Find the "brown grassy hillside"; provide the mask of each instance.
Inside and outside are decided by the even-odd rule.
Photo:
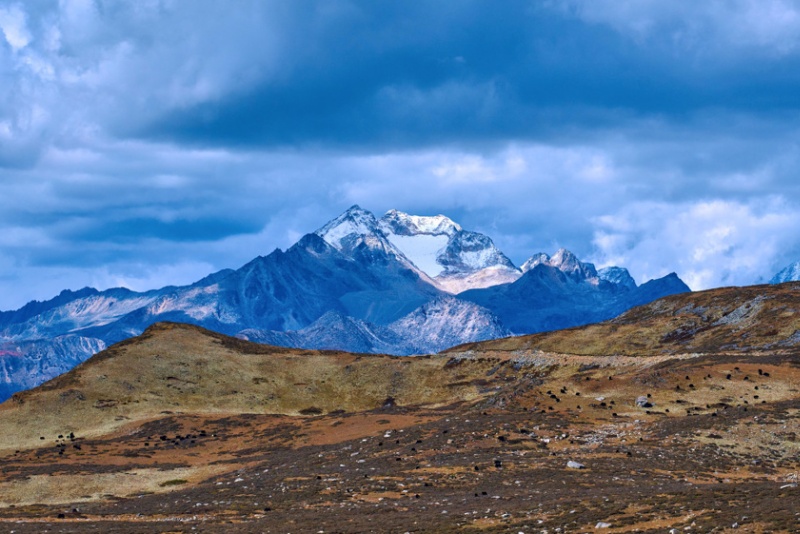
[[[16,394],[0,407],[0,425],[5,431],[0,437],[0,449],[36,443],[43,435],[77,433],[88,436],[107,431],[130,422],[159,416],[167,412],[203,414],[215,413],[320,414],[340,410],[347,412],[380,408],[390,396],[398,405],[434,405],[478,398],[485,392],[484,374],[498,362],[480,361],[471,366],[447,367],[448,357],[429,357],[415,358],[297,350],[260,345],[217,334],[194,326],[160,322],[140,336],[116,345],[96,355],[71,371],[32,390]]]

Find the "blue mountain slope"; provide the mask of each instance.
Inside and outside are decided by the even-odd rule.
[[[688,287],[674,274],[649,282],[638,287],[632,287],[624,277],[621,283],[614,283],[596,277],[584,278],[545,264],[537,264],[514,283],[469,291],[459,294],[459,298],[473,302],[491,311],[515,334],[525,334],[566,328],[609,319],[630,308],[672,294],[690,291]]]
[[[343,315],[335,311],[329,311],[308,327],[299,330],[286,332],[252,329],[240,331],[238,337],[261,343],[292,347],[344,350],[367,353],[386,353],[404,355],[434,353],[465,342],[492,339],[511,335],[491,312],[476,305],[448,295],[438,297],[422,305],[403,317],[387,325],[378,325]]]

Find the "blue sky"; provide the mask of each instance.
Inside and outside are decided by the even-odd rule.
[[[669,1],[580,0],[419,2],[374,1],[187,1],[0,0],[0,309],[17,308],[29,300],[49,298],[65,288],[126,286],[141,289],[184,283],[287,246],[355,203],[379,215],[391,208],[418,214],[447,214],[466,228],[488,233],[514,262],[563,246],[600,265],[626,265],[639,282],[674,271],[695,289],[762,282],[800,255],[800,2],[787,0]]]

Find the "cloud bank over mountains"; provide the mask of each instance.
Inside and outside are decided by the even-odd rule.
[[[518,264],[535,251],[567,247],[598,265],[625,264],[639,282],[675,271],[694,289],[767,280],[783,266],[800,258],[800,131],[800,3],[786,0],[687,3],[587,1],[505,2],[471,1],[440,5],[352,1],[312,2],[244,1],[231,4],[158,0],[125,3],[88,0],[61,2],[43,0],[0,4],[0,308],[9,309],[68,287],[126,285],[136,290],[190,282],[215,269],[239,266],[254,256],[291,243],[355,202],[379,214],[391,208],[422,214],[444,213],[470,228],[493,235],[499,248]]]

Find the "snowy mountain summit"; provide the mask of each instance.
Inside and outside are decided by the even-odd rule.
[[[544,253],[540,253],[536,254],[527,260],[522,266],[521,271],[525,273],[533,269],[538,265],[546,265],[557,269],[577,281],[587,281],[595,284],[599,282],[598,273],[594,264],[580,261],[575,254],[564,248],[560,248],[552,257]]]
[[[451,236],[458,232],[462,231],[462,227],[444,215],[428,216],[419,216],[411,215],[392,209],[387,212],[380,220],[380,225],[383,230],[389,234],[401,236],[416,236],[421,235],[440,236],[444,235]]]
[[[327,223],[314,233],[337,250],[347,255],[352,255],[360,248],[364,248],[382,252],[398,258],[401,262],[408,263],[403,255],[385,237],[374,215],[370,212],[354,205],[342,214]]]
[[[417,273],[422,279],[447,293],[458,294],[468,290],[486,288],[514,282],[539,265],[555,268],[574,281],[596,285],[604,282],[629,289],[637,287],[626,268],[610,267],[598,271],[592,263],[583,262],[573,253],[563,247],[551,256],[545,253],[534,254],[519,269],[495,245],[491,238],[481,233],[465,230],[457,223],[444,215],[426,216],[412,215],[393,209],[378,219],[370,212],[355,205],[315,232],[334,248],[351,256],[361,247],[391,255],[407,268]]]
[[[488,236],[479,233],[464,230],[461,226],[444,215],[426,216],[411,215],[397,210],[391,210],[378,220],[369,212],[358,206],[354,206],[315,232],[332,246],[345,253],[351,253],[361,244],[390,253],[440,290],[454,294],[470,289],[482,288],[515,281],[523,274],[494,244]]]
[[[368,237],[378,237],[382,235],[374,215],[356,205],[355,205],[314,232],[321,237],[328,243],[339,251],[351,251]]]

